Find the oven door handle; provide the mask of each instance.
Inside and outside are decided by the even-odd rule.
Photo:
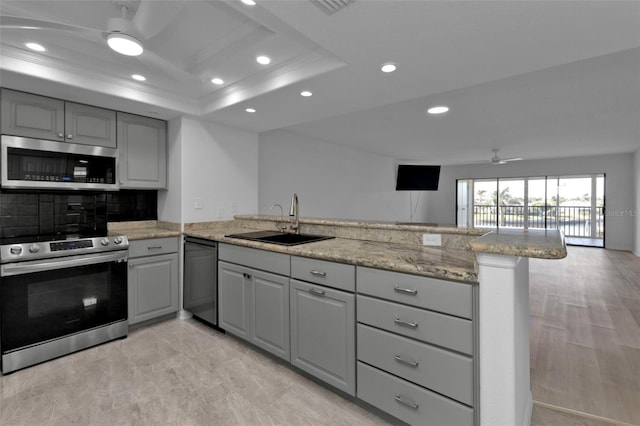
[[[47,261],[31,261],[1,265],[0,274],[1,277],[48,271],[66,268],[112,262],[122,262],[127,261],[128,252],[121,249],[121,251],[88,255],[83,255],[64,258],[54,259]]]

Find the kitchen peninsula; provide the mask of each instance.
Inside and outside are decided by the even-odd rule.
[[[528,258],[561,259],[567,255],[563,235],[556,231],[491,231],[450,226],[306,218],[300,220],[301,232],[332,236],[336,238],[308,244],[285,246],[227,237],[228,235],[259,230],[276,230],[282,219],[274,216],[242,215],[232,221],[185,224],[184,233],[188,236],[218,241],[222,246],[239,247],[291,256],[292,284],[294,264],[310,259],[354,266],[354,290],[358,306],[357,328],[358,332],[358,398],[410,423],[420,423],[419,412],[442,413],[442,423],[455,421],[484,425],[508,424],[529,425],[532,407],[529,377],[529,351]],[[368,355],[379,352],[375,344],[383,338],[386,346],[418,345],[421,350],[434,352],[424,363],[451,375],[445,378],[428,371],[425,379],[411,376],[406,382],[397,376],[407,378],[392,365],[384,370]],[[375,318],[365,318],[369,304],[381,315],[389,307],[420,315],[435,315],[432,321],[439,322],[443,328],[432,330],[433,339],[421,337],[427,344],[402,337],[407,336],[417,339],[406,328],[418,328],[418,322],[408,322],[397,316],[392,318],[402,330],[393,334],[378,330]],[[419,284],[417,277],[429,280],[421,292],[428,293],[432,304],[441,300],[447,306],[417,306],[426,309],[415,309],[410,301],[400,305],[395,297],[402,292],[417,294],[417,290],[399,286],[398,281]],[[394,388],[389,406],[382,400],[385,396],[374,389]],[[418,370],[418,362],[395,354],[396,360]],[[390,296],[381,295],[378,286],[391,286]],[[422,241],[433,241],[433,236],[441,245],[425,246]],[[425,402],[416,402],[423,393],[427,395]],[[412,399],[402,396],[404,391],[413,393]],[[460,329],[463,337],[450,339]],[[433,326],[427,321],[420,329]],[[440,363],[433,360],[439,357],[445,360]]]

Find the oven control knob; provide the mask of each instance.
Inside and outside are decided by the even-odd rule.
[[[103,238],[100,242],[102,246],[106,246],[109,245],[109,239],[107,238]]]
[[[116,245],[121,244],[123,241],[122,237],[118,236],[119,237],[115,237],[114,240],[113,240]]]
[[[10,249],[10,253],[13,255],[20,255],[22,252],[22,247],[20,246],[12,246]]]
[[[29,252],[32,253],[36,253],[40,250],[40,246],[39,245],[34,243],[29,246]]]

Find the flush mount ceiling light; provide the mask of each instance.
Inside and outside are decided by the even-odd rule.
[[[270,64],[271,60],[268,56],[261,55],[261,56],[256,57],[256,60],[259,64],[266,65]]]
[[[118,53],[128,56],[138,56],[142,54],[144,50],[142,43],[137,39],[127,34],[119,33],[112,33],[107,36],[107,42],[110,48]]]
[[[397,69],[397,65],[392,63],[386,63],[382,65],[381,70],[381,71],[385,73],[389,73],[393,72]]]
[[[308,97],[312,96],[312,92],[308,91],[303,91],[299,94],[304,97]]]
[[[47,49],[43,46],[37,43],[33,42],[28,42],[24,45],[28,48],[34,51],[41,52],[47,51],[45,50]]]
[[[216,77],[214,78],[212,78],[211,81],[213,84],[220,85],[224,84],[224,80],[220,78]]]
[[[257,111],[253,108],[246,108],[245,111],[249,113],[254,113]]]
[[[445,113],[449,111],[449,107],[441,105],[442,106],[437,106],[431,107],[427,109],[427,113],[432,115],[436,115]]]
[[[256,3],[254,0],[241,0],[242,3],[249,6],[253,6],[257,4]]]
[[[136,74],[131,75],[131,76],[134,80],[141,81],[146,81],[146,77],[142,76],[144,75]]]

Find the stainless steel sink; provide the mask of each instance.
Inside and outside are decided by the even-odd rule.
[[[275,244],[279,245],[290,246],[308,243],[335,238],[336,237],[310,234],[302,234],[286,233],[275,231],[255,231],[251,232],[226,235],[227,238],[234,238]]]

